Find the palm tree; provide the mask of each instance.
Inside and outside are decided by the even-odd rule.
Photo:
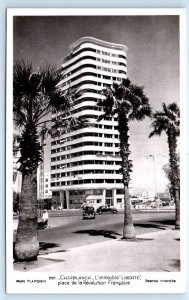
[[[120,153],[122,161],[120,170],[123,176],[122,180],[124,187],[124,216],[123,239],[135,239],[136,237],[131,211],[129,192],[130,173],[132,172],[132,162],[129,158],[130,153],[129,144],[129,122],[135,120],[140,121],[147,117],[151,117],[151,108],[149,104],[148,97],[145,95],[143,87],[132,84],[129,79],[124,79],[120,85],[114,83],[112,88],[105,88],[102,92],[105,96],[105,100],[99,100],[98,105],[103,107],[104,113],[99,117],[99,121],[108,116],[112,116],[116,114],[118,118],[118,127],[120,143]]]
[[[164,103],[162,104],[163,110],[161,111],[156,111],[153,115],[153,121],[151,125],[153,129],[149,137],[156,135],[161,135],[162,132],[165,132],[167,136],[167,140],[169,149],[169,160],[170,172],[169,176],[174,197],[175,201],[176,209],[176,213],[175,228],[178,229],[180,228],[180,180],[179,169],[177,149],[177,142],[180,132],[180,111],[178,106],[175,102],[168,105]]]
[[[37,258],[39,247],[37,227],[37,169],[41,160],[41,154],[42,146],[40,142],[40,133],[43,137],[48,132],[55,134],[70,126],[70,128],[79,126],[82,124],[81,120],[73,118],[71,112],[73,104],[73,97],[77,97],[77,92],[69,90],[65,94],[56,86],[62,78],[61,70],[50,66],[34,72],[32,65],[23,61],[19,61],[15,63],[13,73],[13,109],[15,125],[20,127],[22,131],[20,141],[20,158],[19,160],[20,166],[19,170],[22,174],[22,183],[21,196],[19,206],[19,220],[15,245],[14,252],[16,260],[33,260]],[[58,117],[51,122],[51,113],[58,113]]]
[[[170,166],[170,164],[168,163],[164,165],[163,168],[162,168],[168,180],[168,183],[167,188],[169,192],[171,200],[174,200],[174,193],[172,187],[171,180],[172,176],[172,172]],[[180,156],[178,152],[177,155],[177,159],[178,169],[178,173],[177,180],[180,187]]]

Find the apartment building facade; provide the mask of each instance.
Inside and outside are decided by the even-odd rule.
[[[83,37],[70,46],[70,54],[63,59],[62,70],[64,73],[64,78],[59,84],[60,88],[65,91],[69,88],[74,88],[82,90],[82,95],[75,100],[73,112],[74,117],[82,116],[91,124],[88,127],[69,132],[64,132],[61,137],[52,139],[51,144],[51,183],[52,197],[58,201],[63,209],[72,208],[79,208],[83,202],[88,202],[95,206],[107,204],[116,206],[118,208],[123,208],[123,191],[122,176],[119,171],[121,159],[119,153],[119,136],[117,128],[117,120],[116,116],[97,122],[97,117],[103,113],[100,107],[97,106],[97,101],[103,98],[102,89],[111,86],[113,82],[119,83],[127,76],[126,57],[127,47],[123,45],[108,42],[90,37]],[[52,118],[57,117],[53,114]]]

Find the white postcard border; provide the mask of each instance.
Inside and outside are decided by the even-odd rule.
[[[24,9],[17,8],[13,9],[8,9],[7,16],[7,65],[6,88],[6,179],[6,268],[6,281],[7,293],[20,294],[42,294],[46,293],[51,294],[58,294],[62,293],[67,294],[94,293],[94,294],[113,293],[121,294],[126,293],[149,293],[150,286],[150,293],[184,293],[186,290],[186,216],[186,66],[186,14],[184,9],[124,9],[116,8],[110,9],[106,8],[94,9],[88,9],[76,8],[72,9],[66,8],[61,9],[57,8],[53,9],[43,8],[31,8]],[[141,280],[137,281],[136,285],[131,286],[127,288],[124,286],[113,287],[109,286],[105,288],[99,285],[97,290],[97,286],[91,286],[83,288],[83,286],[67,286],[61,286],[57,287],[57,280],[53,281],[49,280],[49,277],[53,276],[57,277],[57,273],[53,273],[19,272],[13,271],[13,262],[12,257],[13,249],[12,230],[13,226],[12,211],[12,187],[10,188],[12,180],[12,168],[13,164],[11,159],[12,155],[12,142],[13,128],[12,123],[13,117],[12,113],[13,103],[12,95],[13,87],[12,83],[13,81],[13,16],[23,16],[28,16],[63,15],[67,16],[72,15],[123,15],[180,15],[180,86],[181,122],[181,136],[180,140],[181,148],[181,199],[183,199],[181,207],[181,237],[182,235],[181,251],[182,263],[180,272],[168,274],[166,273],[142,273],[136,274],[132,273],[133,276],[141,276]],[[156,285],[151,283],[146,285],[144,284],[146,275],[152,279],[158,278],[160,280],[166,278],[174,278],[178,283],[169,285],[160,284]],[[47,280],[48,284],[41,285],[29,281],[36,280]],[[16,283],[16,280],[23,280],[29,280],[24,285]],[[86,273],[82,276],[94,276],[94,273]],[[70,274],[66,271],[66,275]],[[125,276],[125,273],[121,275]]]

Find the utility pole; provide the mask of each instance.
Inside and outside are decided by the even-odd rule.
[[[155,163],[155,159],[154,155],[149,155],[149,157],[151,157],[153,161],[154,173],[154,186],[155,196],[155,200],[157,198],[157,194],[156,183],[156,176]]]
[[[149,158],[150,156],[153,160],[154,172],[154,185],[155,195],[155,199],[157,206],[157,210],[159,210],[159,204],[160,206],[159,200],[157,196],[156,181],[156,174],[155,163],[155,159],[154,155],[149,155]]]

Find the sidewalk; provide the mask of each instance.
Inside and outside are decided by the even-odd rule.
[[[51,271],[60,272],[116,272],[176,272],[180,271],[180,231],[169,229],[165,230],[138,235],[136,241],[125,241],[121,239],[111,240],[64,250],[44,255],[39,255],[39,260],[47,260],[49,263],[42,267],[39,267],[33,270],[39,272],[47,272]]]

